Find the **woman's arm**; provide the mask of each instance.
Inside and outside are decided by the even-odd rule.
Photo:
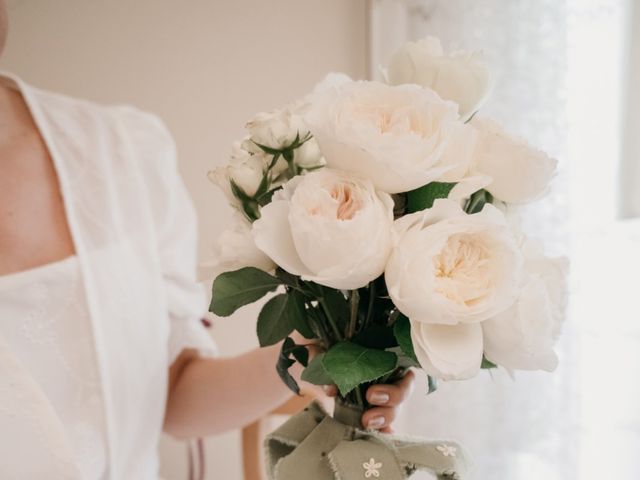
[[[165,418],[165,431],[174,436],[181,438],[199,437],[219,433],[246,425],[265,415],[286,401],[292,394],[281,381],[273,366],[280,350],[280,344],[270,347],[257,349],[232,358],[201,358],[193,351],[184,351],[170,369],[169,395]],[[397,413],[397,408],[409,393],[413,382],[413,373],[410,372],[402,381],[395,385],[376,385],[367,390],[367,399],[374,405],[381,405],[366,411],[362,422],[369,427],[388,431]],[[297,363],[292,369],[295,377],[299,378],[301,368]]]
[[[286,401],[292,394],[280,380],[274,367],[281,346],[275,345],[271,347],[256,349],[235,357],[225,358],[201,358],[193,351],[184,351],[172,366],[170,372],[168,403],[165,418],[165,430],[176,437],[185,438],[209,435],[244,426],[263,416]]]

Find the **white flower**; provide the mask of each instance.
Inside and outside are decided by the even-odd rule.
[[[412,338],[416,355],[421,365],[429,374],[443,379],[468,378],[476,374],[480,367],[483,351],[481,322],[502,312],[512,305],[520,294],[523,259],[517,240],[500,211],[491,205],[486,205],[480,213],[472,215],[464,213],[457,202],[447,199],[436,200],[432,208],[405,216],[394,223],[395,243],[385,271],[385,277],[390,297],[401,312],[410,319]]]
[[[393,201],[389,195],[375,190],[370,181],[360,179],[342,172],[326,169],[322,169],[290,180],[281,191],[276,193],[271,203],[262,208],[260,219],[253,223],[253,231],[257,246],[283,269],[304,279],[338,289],[354,289],[364,286],[383,272],[391,247],[391,229],[393,222]]]
[[[439,163],[440,166],[445,167],[450,166],[451,168],[442,175],[437,181],[442,182],[454,183],[456,184],[450,192],[447,198],[455,200],[461,200],[470,196],[474,193],[490,184],[492,180],[490,176],[475,171],[474,166],[475,152],[477,147],[478,133],[476,129],[467,124],[459,124],[452,131],[452,136],[447,146]]]
[[[226,166],[218,167],[208,173],[208,178],[221,189],[231,204],[235,206],[239,205],[239,201],[233,193],[231,186],[231,180],[246,194],[251,198],[255,195],[263,180],[273,160],[273,156],[258,150],[253,152],[246,149],[249,144],[245,138],[243,141],[234,143],[230,157],[230,162]],[[269,181],[271,188],[279,183],[274,181],[287,169],[287,163],[281,156],[269,172]]]
[[[223,272],[237,270],[244,267],[255,267],[267,272],[274,272],[276,265],[261,250],[256,247],[251,231],[251,224],[243,218],[241,214],[237,213],[233,217],[231,226],[222,233],[218,238],[214,249],[213,273],[212,278]]]
[[[456,52],[445,55],[439,40],[433,37],[428,37],[420,41],[407,43],[393,55],[387,70],[388,82],[393,85],[406,84],[417,84],[431,89],[438,93],[442,98],[456,102],[459,106],[460,117],[465,120],[478,110],[490,88],[490,74],[483,62],[482,55],[478,53]]]
[[[238,201],[233,194],[231,187],[231,180],[249,196],[254,196],[262,181],[269,165],[270,157],[262,153],[252,154],[241,148],[240,143],[234,143],[229,164],[225,166],[216,168],[208,173],[208,178],[224,192],[230,202],[235,205]]]
[[[415,85],[390,86],[377,82],[349,82],[312,96],[311,104],[305,118],[310,130],[318,142],[329,167],[355,173],[371,179],[377,189],[390,193],[406,192],[438,179],[456,165],[443,166],[438,163],[452,138],[453,132],[460,124],[454,103],[444,101],[434,92]]]
[[[364,476],[365,478],[376,477],[380,477],[380,473],[379,471],[382,467],[382,462],[376,462],[374,458],[370,458],[369,462],[365,462],[361,465],[365,471]]]
[[[296,137],[302,139],[307,135],[308,131],[297,109],[303,105],[299,102],[281,109],[257,114],[253,119],[246,123],[246,127],[249,132],[252,141],[257,144],[275,149],[283,149],[290,146],[296,139]]]
[[[491,183],[485,188],[495,197],[507,203],[524,203],[535,199],[547,191],[551,180],[556,173],[557,161],[549,157],[545,153],[530,146],[523,139],[507,134],[494,120],[475,118],[470,122],[477,130],[479,135],[473,162],[473,169],[478,173],[487,175],[492,178]]]
[[[530,242],[524,248],[528,278],[518,300],[513,306],[482,324],[485,356],[491,361],[510,370],[516,369],[525,370],[541,370],[551,371],[556,368],[558,361],[553,347],[563,321],[567,298],[567,288],[566,279],[568,264],[565,258],[549,258],[542,255],[541,249]]]
[[[436,448],[442,455],[446,457],[448,456],[455,457],[457,453],[457,449],[455,446],[443,444],[442,445],[438,445]]]
[[[353,81],[349,76],[343,73],[339,72],[330,72],[319,82],[315,85],[313,90],[313,94],[321,93],[330,89]]]
[[[299,147],[294,150],[294,161],[297,166],[304,169],[316,169],[325,165],[326,163],[318,144],[315,138],[311,138]]]

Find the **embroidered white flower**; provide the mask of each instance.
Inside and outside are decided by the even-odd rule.
[[[454,457],[456,456],[457,448],[451,445],[447,445],[443,444],[442,445],[438,445],[436,448],[443,456],[447,457],[452,456],[450,457]]]
[[[376,477],[380,477],[379,469],[382,467],[382,463],[376,463],[374,458],[370,458],[369,462],[362,463],[362,465],[365,470],[365,475],[364,473],[365,478]]]

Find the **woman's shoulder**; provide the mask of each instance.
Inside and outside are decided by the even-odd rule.
[[[57,142],[73,146],[73,150],[86,160],[91,158],[94,163],[105,161],[112,165],[122,161],[153,169],[175,168],[176,148],[170,132],[159,116],[130,105],[105,105],[95,102],[62,94],[39,89],[29,86],[30,94],[47,120],[46,122]]]

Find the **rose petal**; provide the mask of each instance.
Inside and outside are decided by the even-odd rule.
[[[513,307],[491,319],[483,322],[482,326],[485,345],[485,355],[491,361],[508,369],[553,371],[557,366],[558,360],[553,348],[555,324],[548,295],[542,281],[534,279],[525,287],[519,300]]]
[[[289,203],[285,201],[281,201],[275,200],[261,209],[261,218],[257,220],[253,223],[252,232],[255,240],[256,246],[272,259],[275,263],[288,272],[297,275],[305,275],[311,273],[301,260],[296,251],[291,233],[288,217],[289,215]]]
[[[470,378],[477,374],[481,366],[483,350],[482,327],[478,324],[437,325],[421,322],[411,321],[411,335],[416,355],[421,366],[428,374],[445,380],[464,379]]]

